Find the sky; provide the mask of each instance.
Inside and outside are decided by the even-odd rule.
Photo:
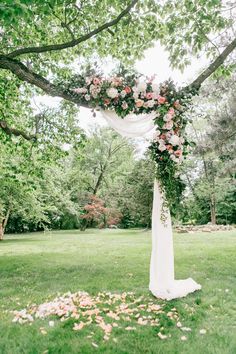
[[[144,58],[136,63],[135,68],[141,73],[147,76],[151,77],[152,75],[156,75],[157,82],[162,82],[170,78],[179,86],[180,86],[192,81],[199,73],[208,64],[207,59],[203,57],[199,59],[193,59],[191,65],[185,69],[184,73],[182,73],[178,70],[171,69],[170,64],[168,58],[168,53],[163,49],[158,42],[154,47],[146,50],[144,54]],[[106,126],[106,123],[99,112],[96,117],[93,117],[91,111],[82,107],[78,116],[79,126],[84,129],[88,134],[92,129],[95,124],[101,126]],[[61,99],[44,96],[38,96],[33,100],[38,104],[42,103],[52,107],[56,107]]]

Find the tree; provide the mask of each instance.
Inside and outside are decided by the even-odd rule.
[[[183,68],[189,63],[189,55],[199,55],[203,50],[211,59],[211,64],[189,85],[185,89],[194,87],[198,89],[205,80],[228,60],[236,45],[236,40],[233,34],[234,27],[233,19],[234,5],[229,5],[227,9],[220,0],[202,1],[195,2],[188,0],[184,1],[184,7],[182,0],[173,0],[159,4],[154,0],[110,1],[104,0],[88,1],[58,0],[40,1],[23,0],[11,2],[4,0],[1,5],[1,15],[2,19],[1,30],[2,41],[0,59],[0,69],[11,73],[20,80],[30,85],[31,94],[38,92],[38,88],[51,96],[57,96],[74,103],[81,105],[78,98],[63,83],[64,79],[72,76],[74,69],[70,66],[78,57],[86,60],[94,55],[103,58],[109,54],[123,63],[132,62],[141,56],[145,49],[153,45],[154,41],[160,40],[170,54],[170,59],[173,66]],[[9,126],[8,121],[4,119],[0,125],[1,128],[18,134],[18,128]],[[211,38],[212,34],[217,36],[217,44]],[[29,90],[29,86],[24,84],[22,90]]]
[[[235,213],[233,203],[231,212],[227,211],[227,217],[224,217],[223,204],[227,208],[227,201],[231,200],[235,192],[235,180],[236,152],[235,137],[236,133],[235,116],[236,112],[235,107],[235,80],[233,74],[232,78],[222,79],[217,82],[210,82],[204,86],[192,109],[192,133],[197,144],[191,161],[187,163],[184,169],[190,191],[196,205],[190,208],[198,213],[193,217],[201,222],[207,222],[210,220],[214,224],[219,220],[234,222],[232,217]]]

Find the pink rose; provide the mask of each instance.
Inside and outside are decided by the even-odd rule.
[[[101,80],[99,78],[95,77],[93,80],[93,84],[96,85],[100,84]]]
[[[180,157],[182,156],[182,151],[180,150],[178,150],[174,152],[175,156]]]
[[[153,93],[152,92],[148,92],[147,94],[146,92],[146,99],[152,99],[153,97]]]
[[[164,97],[159,95],[158,98],[158,103],[160,104],[164,104],[166,102],[166,98]]]
[[[105,105],[109,105],[110,103],[110,99],[104,99],[104,103]]]
[[[175,111],[174,108],[170,108],[168,112],[169,115],[174,116],[175,115]]]
[[[127,94],[131,93],[131,88],[128,86],[127,85],[124,89],[126,93]]]
[[[137,102],[135,103],[137,108],[139,108],[143,106],[144,102],[143,100],[139,99],[135,101]]]

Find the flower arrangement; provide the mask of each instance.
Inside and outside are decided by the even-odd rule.
[[[183,113],[184,113],[190,101],[191,96],[177,91],[173,83],[169,80],[163,84],[158,85],[154,82],[154,78],[144,80],[144,79],[134,74],[123,76],[116,76],[109,78],[105,78],[101,76],[76,76],[70,84],[69,91],[78,97],[80,103],[85,103],[91,107],[100,107],[105,110],[113,110],[122,118],[131,113],[137,114],[145,113],[156,112],[156,117],[153,121],[157,128],[150,146],[151,156],[156,163],[157,167],[156,175],[160,183],[167,201],[170,206],[178,202],[184,187],[183,182],[179,175],[179,165],[187,154],[190,144],[185,135],[185,129],[187,120]]]

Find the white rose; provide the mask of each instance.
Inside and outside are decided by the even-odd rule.
[[[89,96],[91,95],[86,94],[85,96],[85,100],[88,101],[89,101],[91,97]]]
[[[123,89],[120,93],[120,94],[123,99],[126,95],[126,91],[124,90]]]
[[[149,100],[147,103],[147,107],[151,108],[155,105],[155,101],[153,100]]]
[[[180,141],[180,138],[176,135],[172,135],[170,139],[169,138],[169,143],[173,145],[174,146],[175,146],[179,145]]]
[[[171,130],[173,127],[173,121],[169,121],[166,123],[165,124],[163,127],[164,129]],[[177,143],[176,145],[178,145]]]
[[[87,85],[89,85],[91,83],[92,79],[91,77],[86,77],[86,79],[85,80]]]
[[[174,154],[172,154],[171,156],[170,154],[170,159],[175,162],[177,162],[177,160],[178,160]]]
[[[108,96],[108,97],[113,98],[117,97],[118,95],[118,90],[115,88],[112,87],[108,89],[107,88],[106,92]]]
[[[163,144],[159,144],[158,148],[161,152],[162,151],[166,150],[166,146]]]
[[[171,120],[172,120],[173,117],[171,116],[173,115],[167,114],[163,117],[163,120],[167,122]]]

